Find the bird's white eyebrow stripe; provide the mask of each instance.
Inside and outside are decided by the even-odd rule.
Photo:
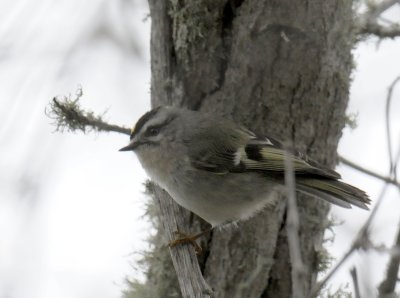
[[[131,135],[131,140],[133,136],[137,134],[141,131],[146,131],[149,127],[153,127],[162,128],[172,121],[176,118],[176,115],[171,115],[164,119],[159,123],[152,123],[152,119],[157,119],[157,114],[159,109],[154,113],[150,113],[153,111],[148,112],[149,115],[147,117],[143,117],[139,119],[138,123],[135,127],[134,130]]]
[[[131,135],[131,139],[152,119],[157,115],[159,110],[160,110],[160,107],[154,109],[149,111],[142,116],[137,122],[133,129],[132,130]]]

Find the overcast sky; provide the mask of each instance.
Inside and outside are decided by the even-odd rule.
[[[145,240],[151,231],[150,224],[143,218],[146,199],[143,186],[146,177],[134,154],[122,154],[117,150],[127,143],[127,136],[114,134],[87,134],[55,133],[50,121],[44,114],[45,107],[54,95],[73,95],[80,85],[83,89],[82,106],[100,113],[107,110],[106,121],[130,127],[149,107],[150,68],[149,47],[150,22],[145,1],[68,0],[0,1],[0,235],[0,298],[55,298],[120,297],[126,276],[143,277],[134,262],[147,247]],[[338,152],[345,157],[382,174],[387,174],[388,165],[384,123],[385,95],[389,85],[400,73],[400,41],[385,41],[378,44],[372,41],[360,44],[354,51],[356,65],[348,112],[357,114],[358,127],[353,130],[345,128]],[[333,278],[332,287],[350,282],[348,267],[356,265],[362,273],[362,287],[373,289],[381,280],[387,260],[387,255],[360,252]],[[331,212],[342,224],[335,228],[335,242],[328,246],[334,257],[341,257],[369,213],[358,209],[346,210],[334,207]],[[390,188],[373,227],[372,237],[376,244],[385,243],[390,246],[399,223],[400,207],[399,193]],[[338,166],[345,180],[367,191],[374,201],[382,188],[381,182],[342,166]],[[395,148],[399,147],[400,125],[400,90],[395,90],[392,111],[392,127]],[[391,13],[399,15],[400,11],[396,9]]]

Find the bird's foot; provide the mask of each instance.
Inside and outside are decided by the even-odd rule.
[[[191,235],[177,231],[174,232],[179,238],[172,241],[169,244],[170,247],[174,247],[178,245],[185,244],[190,244],[194,247],[196,254],[200,254],[202,252],[202,248],[200,246],[196,241],[196,240],[207,232],[209,231],[207,230],[200,233],[193,235]]]

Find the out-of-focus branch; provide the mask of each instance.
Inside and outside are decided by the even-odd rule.
[[[387,297],[394,294],[396,285],[398,278],[399,269],[400,265],[400,254],[398,250],[400,249],[400,224],[399,222],[396,240],[392,250],[398,251],[391,254],[387,269],[385,278],[380,285],[378,289],[380,297]],[[397,77],[392,83],[389,88],[386,100],[386,124],[388,147],[388,152],[390,163],[390,174],[396,181],[397,177],[397,166],[399,162],[400,156],[400,145],[398,151],[396,158],[394,158],[392,152],[393,152],[392,148],[390,124],[390,110],[392,99],[393,91],[395,87],[400,81],[400,77]],[[400,187],[398,187],[399,192],[400,191]]]
[[[357,271],[355,267],[353,267],[350,271],[350,272],[352,279],[354,287],[355,298],[361,298],[359,286],[357,274]]]
[[[395,160],[393,154],[391,135],[390,116],[390,112],[393,93],[394,89],[396,86],[400,81],[400,76],[396,78],[395,78],[393,82],[391,84],[388,89],[386,100],[386,125],[387,141],[388,153],[390,165],[389,174],[390,172],[390,177],[393,177],[396,181],[397,175],[397,174],[395,170],[397,166],[398,160]],[[399,147],[399,151],[400,153],[400,149]]]
[[[345,158],[341,156],[339,158],[340,162],[356,170],[373,177],[383,181],[389,184],[391,184],[395,186],[400,187],[400,182],[397,181],[389,177],[378,174],[361,166],[356,164]]]
[[[380,285],[378,289],[380,297],[388,297],[389,294],[393,294],[395,290],[396,285],[398,281],[398,277],[400,262],[400,223],[394,247],[397,248],[397,253],[395,252],[392,253],[389,262],[385,278]]]
[[[307,284],[305,269],[301,256],[299,234],[299,215],[297,205],[295,188],[295,180],[293,164],[288,155],[286,153],[284,162],[285,168],[285,184],[287,192],[288,203],[287,214],[287,219],[286,223],[289,252],[292,268],[292,298],[300,298],[305,297],[305,288]]]
[[[372,35],[376,36],[380,38],[394,38],[400,36],[400,24],[393,24],[389,26],[385,26],[378,23],[379,19],[384,12],[395,5],[400,3],[400,0],[385,0],[378,3],[367,3],[367,11],[361,15],[356,19],[356,32],[361,35]]]
[[[340,162],[357,170],[371,176],[393,185],[400,189],[400,183],[397,179],[397,173],[396,169],[400,158],[400,146],[398,150],[395,158],[393,155],[392,142],[391,137],[390,118],[390,114],[392,98],[394,89],[400,81],[400,76],[393,80],[388,89],[386,100],[385,118],[388,153],[389,160],[390,166],[389,172],[389,176],[383,176],[376,173],[372,171],[358,165],[350,161],[343,157],[339,157]]]
[[[368,11],[367,13],[370,18],[377,19],[381,14],[394,5],[400,2],[398,1],[400,0],[383,0],[378,3],[374,2],[374,3],[371,2],[367,3],[368,7]]]
[[[380,38],[395,38],[400,36],[400,25],[394,24],[390,26],[383,26],[377,23],[367,23],[360,26],[359,26],[358,30],[358,34],[365,35],[373,35]]]
[[[56,131],[69,131],[73,132],[77,131],[88,132],[92,131],[103,132],[117,132],[130,135],[130,129],[107,123],[103,119],[104,113],[101,115],[95,115],[94,112],[85,110],[80,106],[79,101],[82,95],[81,89],[79,89],[76,94],[75,98],[71,100],[71,96],[59,98],[54,97],[46,109],[45,112],[48,117],[53,120],[53,123],[56,127]]]

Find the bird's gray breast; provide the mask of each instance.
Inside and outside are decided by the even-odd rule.
[[[166,189],[177,203],[190,210],[215,226],[230,222],[249,218],[270,203],[271,204],[276,201],[277,195],[275,191],[281,187],[275,182],[267,179],[257,173],[229,173],[222,175],[199,170],[186,171],[184,176],[179,177],[172,185],[168,185]]]

